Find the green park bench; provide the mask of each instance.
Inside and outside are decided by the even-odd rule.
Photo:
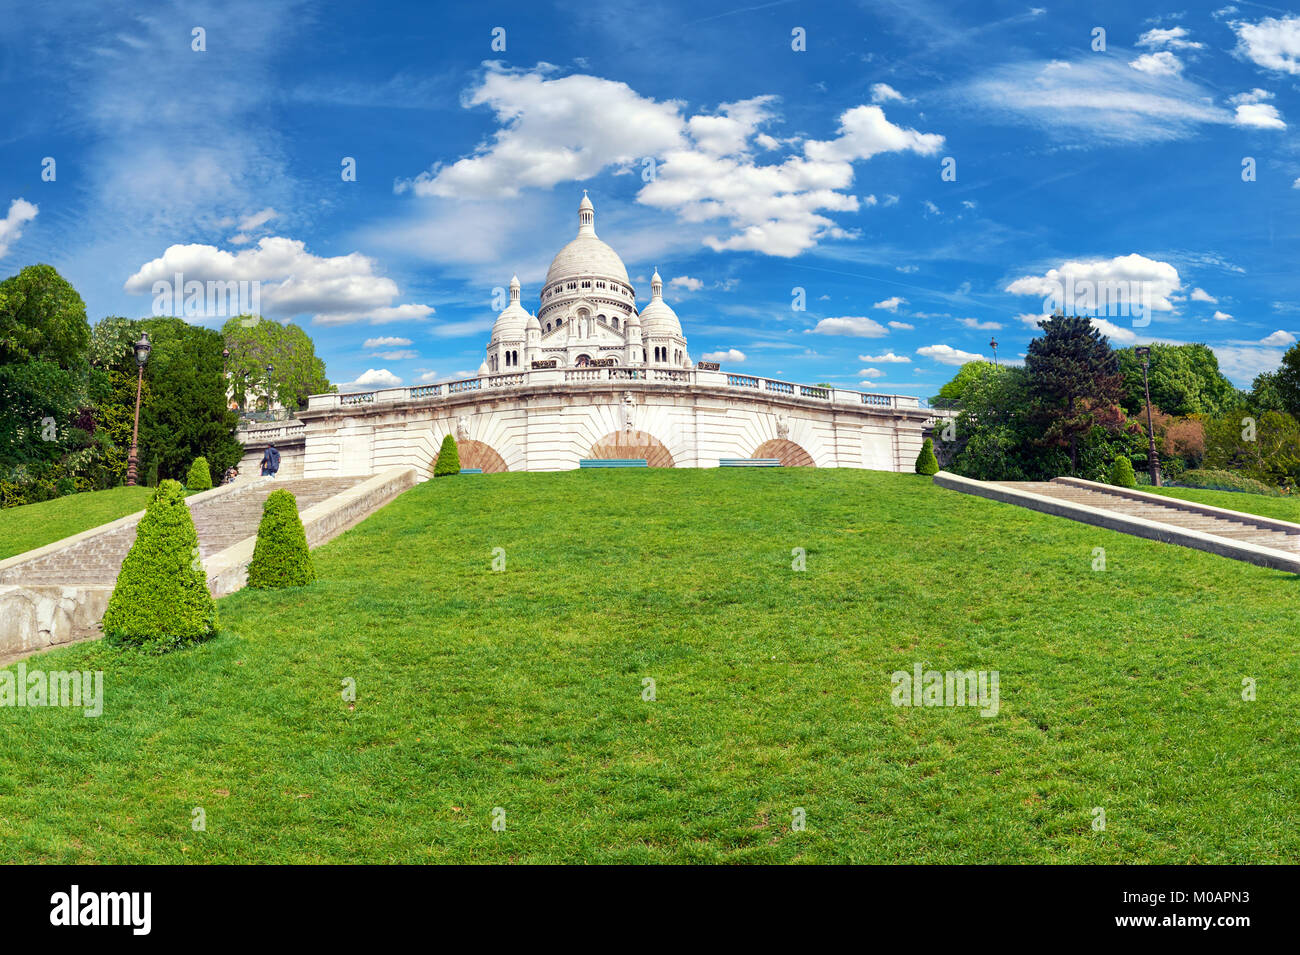
[[[778,459],[766,458],[742,458],[738,459],[720,459],[719,463],[720,467],[780,467],[781,465]]]
[[[481,468],[463,468],[459,470],[459,474],[463,475],[470,474],[482,474],[483,472]]]
[[[581,469],[592,468],[628,468],[635,467],[644,468],[648,466],[647,459],[580,459],[579,465]]]

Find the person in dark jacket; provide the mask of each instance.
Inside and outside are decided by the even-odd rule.
[[[279,470],[281,457],[273,442],[268,445],[265,451],[261,463],[261,475],[274,477]]]

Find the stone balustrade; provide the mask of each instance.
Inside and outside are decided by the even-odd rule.
[[[863,406],[881,410],[918,409],[922,405],[917,397],[864,392],[814,385],[805,385],[753,376],[701,369],[612,366],[600,368],[572,368],[536,369],[464,379],[436,384],[383,389],[369,392],[310,396],[308,408],[313,412],[351,406],[443,399],[468,392],[545,386],[635,381],[654,386],[699,386],[748,392],[759,391],[821,403]],[[301,423],[289,422],[287,426],[301,428]]]

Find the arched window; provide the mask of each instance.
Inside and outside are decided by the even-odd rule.
[[[557,318],[556,321],[556,328],[557,328],[563,325],[563,318]]]
[[[546,332],[548,333],[552,330],[552,326],[549,320],[546,326]]]
[[[618,329],[619,327],[619,320],[617,316],[612,318],[612,324],[613,328]]]

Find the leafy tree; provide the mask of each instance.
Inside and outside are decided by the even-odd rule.
[[[1272,384],[1283,410],[1294,417],[1300,416],[1300,343],[1290,347],[1284,354],[1279,369],[1274,375]]]
[[[180,484],[166,479],[155,491],[138,526],[136,538],[125,559],[103,619],[103,633],[111,642],[139,647],[154,652],[164,652],[186,644],[205,640],[215,633],[217,622],[216,605],[206,587],[206,576],[198,557],[198,537]]]
[[[1119,455],[1114,459],[1109,476],[1109,484],[1125,488],[1136,488],[1137,484],[1132,462],[1127,456]]]
[[[0,364],[46,360],[65,370],[75,370],[84,367],[90,332],[83,300],[73,287],[51,266],[42,264],[27,267],[0,283]]]
[[[1174,345],[1153,343],[1150,348],[1148,377],[1152,404],[1172,415],[1181,417],[1193,414],[1219,414],[1238,403],[1238,391],[1220,371],[1217,358],[1209,347],[1203,344]],[[1129,346],[1116,352],[1123,377],[1123,408],[1131,415],[1145,403],[1142,363],[1134,348]]]
[[[920,475],[931,476],[937,473],[940,469],[935,453],[932,439],[926,437],[915,464],[915,472]]]
[[[1300,482],[1300,424],[1288,413],[1266,411],[1256,416],[1248,413],[1246,409],[1238,409],[1208,422],[1205,427],[1205,469],[1230,470],[1273,486],[1295,487]]]
[[[303,407],[309,395],[327,393],[338,390],[329,383],[324,362],[316,356],[311,338],[297,325],[269,321],[255,315],[243,315],[228,320],[220,332],[230,353],[226,368],[230,378],[231,397],[239,407],[249,410],[249,404],[268,397],[293,411]],[[269,381],[266,369],[269,364],[273,369]]]
[[[248,587],[273,589],[301,586],[311,583],[315,578],[315,570],[294,496],[289,490],[279,489],[272,492],[266,500],[258,531],[254,554],[248,570]]]
[[[434,469],[434,478],[459,474],[460,468],[458,449],[454,437],[450,433],[443,439]]]
[[[1254,412],[1273,411],[1287,411],[1278,384],[1278,375],[1274,372],[1265,372],[1256,376],[1252,383],[1252,387],[1247,397],[1247,404]]]
[[[963,407],[966,394],[980,383],[1007,370],[1007,366],[997,366],[988,361],[978,360],[963,364],[953,379],[941,387],[939,394],[931,399],[931,406],[947,410]]]
[[[1038,323],[1045,333],[1029,343],[1025,366],[1030,382],[1031,417],[1041,430],[1038,440],[1043,446],[1068,450],[1070,474],[1079,474],[1079,447],[1081,439],[1097,428],[1115,432],[1126,425],[1120,406],[1123,379],[1117,358],[1105,336],[1085,317],[1056,315]]]

